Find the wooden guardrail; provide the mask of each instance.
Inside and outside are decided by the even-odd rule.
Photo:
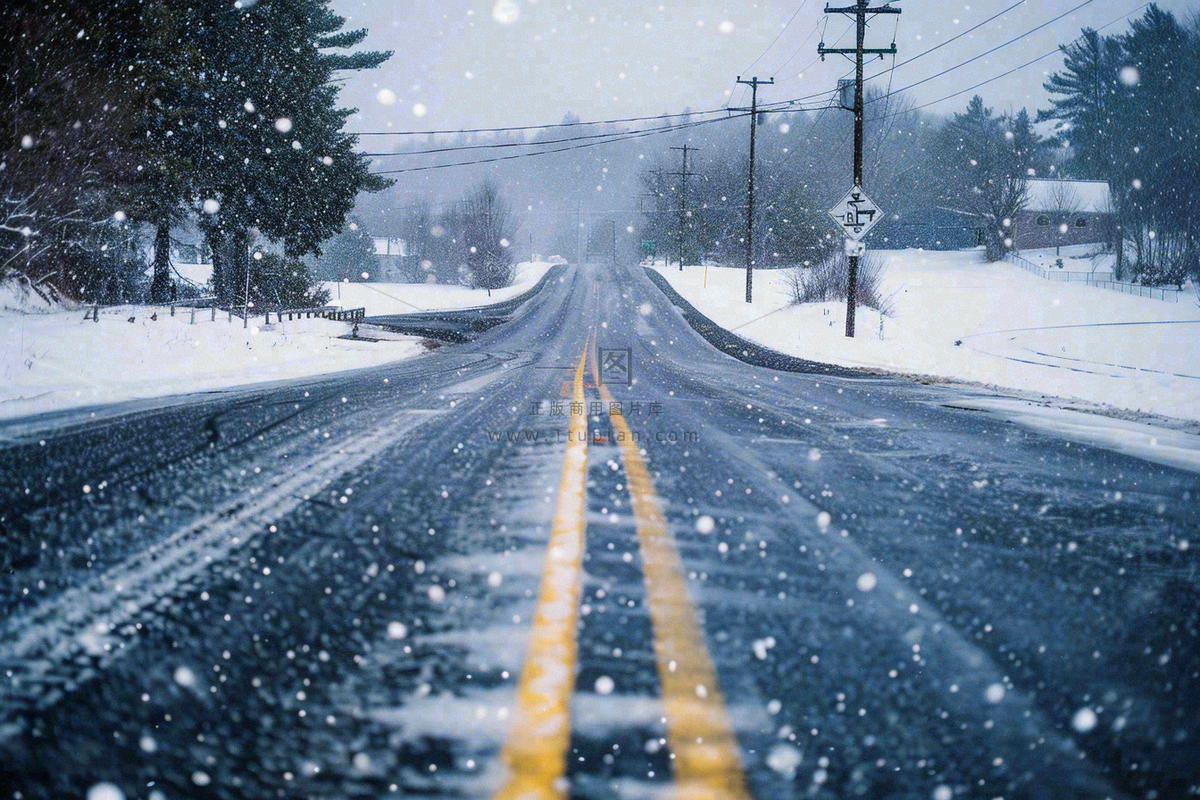
[[[332,306],[295,309],[267,310],[262,311],[265,323],[270,325],[273,314],[277,322],[296,319],[317,318],[348,322],[359,323],[365,318],[365,308],[344,309]],[[195,324],[197,310],[208,310],[210,314],[210,321],[215,321],[218,308],[215,304],[208,305],[192,304],[186,300],[168,305],[170,317],[176,316],[176,309],[190,312],[190,323]],[[93,305],[86,308],[84,320],[99,322],[101,306]],[[235,316],[240,319],[245,318],[245,308],[225,308],[230,322]],[[152,318],[156,318],[158,311],[151,311]],[[122,306],[107,306],[103,308],[118,308]],[[250,316],[258,315],[253,312]]]
[[[361,322],[365,316],[365,308],[346,309],[332,306],[300,309],[286,309],[273,312],[269,311],[264,312],[268,325],[270,321],[270,314],[275,313],[277,321],[297,319],[310,318],[322,318],[334,321]]]

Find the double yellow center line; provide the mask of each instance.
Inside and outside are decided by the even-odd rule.
[[[577,617],[581,592],[586,504],[587,416],[571,413],[566,455],[528,650],[517,691],[517,703],[503,753],[509,779],[494,800],[560,800],[567,797],[566,755],[570,742],[569,698],[574,688],[577,653]],[[573,403],[584,403],[583,375],[588,350],[586,346],[574,373]]]
[[[624,416],[610,416],[623,454],[642,558],[647,601],[653,627],[657,669],[662,690],[677,796],[680,800],[749,800],[735,736],[688,590],[678,546],[668,526],[648,468]],[[580,596],[584,532],[587,430],[587,415],[571,414],[570,435],[532,635],[518,689],[517,708],[503,753],[509,778],[494,800],[565,800],[570,789],[565,773],[570,737],[569,701],[575,682],[577,615]],[[573,401],[584,403],[583,372],[588,355],[592,352],[592,377],[604,400],[611,405],[614,397],[600,381],[594,351],[594,328],[575,371]]]

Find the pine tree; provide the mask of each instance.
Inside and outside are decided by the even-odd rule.
[[[1087,28],[1076,42],[1061,47],[1065,57],[1063,72],[1053,73],[1043,86],[1051,96],[1051,108],[1038,112],[1037,121],[1055,120],[1060,137],[1069,145],[1073,153],[1071,170],[1079,178],[1114,180],[1114,169],[1122,160],[1119,154],[1128,133],[1123,127],[1125,112],[1119,75],[1123,60],[1122,48],[1117,38],[1101,37],[1095,30]]]
[[[213,210],[201,222],[214,254],[214,290],[229,299],[239,290],[227,284],[226,273],[247,265],[253,232],[280,243],[292,258],[319,252],[321,242],[339,231],[359,192],[384,189],[389,183],[369,173],[367,158],[355,152],[356,137],[342,133],[343,122],[356,110],[338,107],[335,71],[373,68],[390,56],[390,52],[331,53],[326,51],[353,47],[364,39],[366,30],[342,31],[345,20],[328,9],[328,0],[266,0],[231,13],[226,7],[207,7],[198,12],[200,33],[218,46],[204,55],[209,66],[201,72],[203,108],[198,115],[208,127],[205,149],[198,156],[199,206]]]

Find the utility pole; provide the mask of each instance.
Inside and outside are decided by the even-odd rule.
[[[250,260],[247,258],[246,263],[245,290],[244,299],[244,310],[243,325],[244,329],[248,327],[249,289],[250,287]]]
[[[696,173],[688,171],[688,155],[689,151],[693,152],[699,149],[686,144],[680,147],[673,147],[669,149],[682,151],[682,157],[683,163],[681,172],[669,173],[673,175],[681,176],[680,203],[678,227],[679,263],[679,270],[683,271],[684,259],[684,229],[686,214],[686,200],[687,194],[686,183],[688,175]]]
[[[663,170],[657,167],[647,170],[648,174],[652,176],[652,183],[651,187],[653,191],[640,193],[638,201],[639,212],[650,217],[653,221],[653,228],[657,237],[660,213],[663,209],[664,201],[664,195],[662,190],[663,182]],[[645,209],[644,201],[648,199],[654,199],[650,212]],[[652,260],[657,256],[657,242],[655,242],[655,248]],[[667,255],[666,263],[669,267],[669,255]]]
[[[582,264],[582,228],[581,213],[582,201],[578,199],[575,218],[576,224],[576,264]]]
[[[745,81],[738,75],[736,83],[750,85],[752,92],[752,103],[750,109],[751,116],[749,166],[746,249],[746,303],[752,303],[753,247],[754,189],[755,173],[755,149],[757,118],[757,89],[759,85],[774,85],[774,78],[762,82],[757,76]]]
[[[865,34],[868,16],[880,14],[900,14],[902,10],[888,5],[872,8],[868,4],[869,0],[857,0],[854,6],[835,8],[826,7],[825,14],[837,13],[854,16],[856,23],[856,45],[855,49],[841,48],[825,48],[823,41],[819,45],[818,52],[822,59],[828,54],[855,55],[855,83],[854,110],[855,119],[854,138],[854,186],[863,189],[864,103],[864,54],[895,55],[897,51],[894,40],[889,48],[879,49],[864,49]],[[855,334],[855,322],[857,283],[859,255],[849,255],[849,268],[846,326],[845,336],[852,339]]]

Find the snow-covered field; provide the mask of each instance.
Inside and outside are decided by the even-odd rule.
[[[60,409],[216,389],[376,365],[416,355],[425,350],[418,340],[409,336],[376,343],[338,339],[351,330],[351,324],[312,319],[263,325],[263,317],[254,318],[245,330],[241,320],[218,312],[216,321],[210,321],[210,311],[198,311],[194,326],[186,309],[171,318],[167,309],[125,306],[101,310],[99,322],[84,320],[84,310],[37,313],[0,312],[0,419]]]
[[[487,290],[461,286],[438,284],[370,283],[331,282],[324,285],[331,291],[331,304],[346,308],[365,308],[368,316],[372,316],[461,309],[503,302],[532,288],[551,267],[560,262],[535,261],[516,264],[516,280],[511,286],[492,291],[489,298]]]
[[[1090,272],[1097,280],[1111,280],[1116,259],[1114,253],[1105,253],[1097,244],[1062,247],[1058,253],[1053,247],[1040,250],[1021,251],[1020,256],[1035,265],[1047,270],[1058,270],[1057,261],[1062,260],[1061,270],[1065,272]]]
[[[715,322],[747,338],[785,353],[825,362],[973,382],[1184,419],[1200,420],[1200,309],[1194,287],[1182,294],[1179,304],[1131,296],[1085,285],[1043,280],[1005,262],[986,264],[978,251],[941,252],[910,250],[877,252],[885,259],[884,294],[892,296],[894,315],[882,318],[870,309],[858,310],[856,339],[845,339],[843,303],[790,305],[784,271],[756,271],[752,306],[744,302],[744,269],[708,267],[705,287],[705,267],[657,268],[684,297]],[[1024,257],[1041,260],[1047,254],[1035,252]]]

